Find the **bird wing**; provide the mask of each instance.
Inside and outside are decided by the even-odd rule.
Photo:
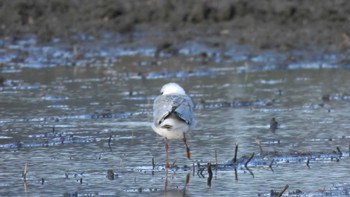
[[[154,109],[154,119],[155,123],[159,124],[162,122],[169,116],[173,113],[179,118],[185,122],[190,126],[193,120],[192,113],[193,104],[190,98],[186,95],[160,95],[155,99],[154,104],[153,111]]]

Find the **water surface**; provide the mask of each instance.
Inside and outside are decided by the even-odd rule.
[[[0,88],[0,150],[2,157],[0,165],[0,196],[75,196],[117,196],[146,194],[152,196],[211,196],[215,195],[232,196],[268,196],[271,190],[280,191],[287,183],[289,196],[293,196],[292,191],[301,190],[305,196],[342,196],[349,195],[350,183],[348,178],[350,137],[349,133],[350,71],[347,66],[337,62],[341,54],[325,54],[314,52],[312,57],[292,60],[288,56],[299,57],[301,52],[279,53],[271,51],[253,52],[244,46],[236,48],[228,47],[223,50],[209,47],[202,43],[186,43],[180,46],[179,55],[160,53],[151,45],[132,46],[126,45],[115,46],[108,42],[83,42],[80,56],[74,56],[74,49],[58,41],[42,47],[34,38],[3,47],[0,75],[3,79]],[[246,168],[239,168],[236,175],[232,169],[215,171],[210,187],[207,183],[208,172],[203,173],[204,177],[190,170],[164,170],[165,153],[162,138],[152,131],[150,126],[152,119],[152,104],[162,85],[170,81],[181,84],[196,104],[195,115],[198,123],[189,140],[192,156],[191,160],[186,160],[185,147],[182,141],[170,140],[170,160],[180,167],[197,163],[216,162],[215,153],[219,164],[225,164],[233,158],[235,145],[239,145],[238,157],[254,153],[258,156],[263,152],[274,152],[288,157],[297,152],[314,154],[337,151],[336,146],[342,150],[343,156],[338,159],[311,160],[308,167],[305,159],[280,162],[271,168],[267,165],[249,164],[250,173]],[[269,122],[274,116],[279,123],[279,129],[270,131]],[[107,177],[107,170],[114,170],[114,181]],[[28,171],[25,182],[22,173],[26,162]],[[152,157],[157,167],[152,174]]]

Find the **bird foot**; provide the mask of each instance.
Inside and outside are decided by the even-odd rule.
[[[165,168],[170,168],[170,167],[169,163],[166,163],[165,166]]]

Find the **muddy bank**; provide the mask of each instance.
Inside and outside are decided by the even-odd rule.
[[[325,50],[348,51],[350,44],[349,32],[350,26],[349,19],[350,5],[344,0],[321,1],[315,0],[308,1],[266,0],[258,0],[254,1],[246,0],[225,0],[214,2],[208,0],[188,1],[157,0],[141,1],[105,0],[107,1],[57,0],[48,1],[42,0],[16,0],[0,2],[0,17],[1,37],[14,37],[26,34],[34,34],[45,40],[49,40],[53,37],[67,38],[78,33],[85,33],[98,37],[102,31],[127,33],[134,32],[145,32],[154,37],[155,41],[160,43],[160,47],[168,47],[175,43],[198,38],[216,38],[219,45],[229,40],[241,44],[253,45],[258,49],[279,49],[283,50],[296,49],[306,49],[321,48]],[[159,32],[166,34],[165,38],[156,38]]]

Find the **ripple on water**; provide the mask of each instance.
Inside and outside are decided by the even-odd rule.
[[[45,101],[58,101],[67,100],[70,98],[65,96],[49,95],[44,95],[46,96],[42,96],[41,99]]]

